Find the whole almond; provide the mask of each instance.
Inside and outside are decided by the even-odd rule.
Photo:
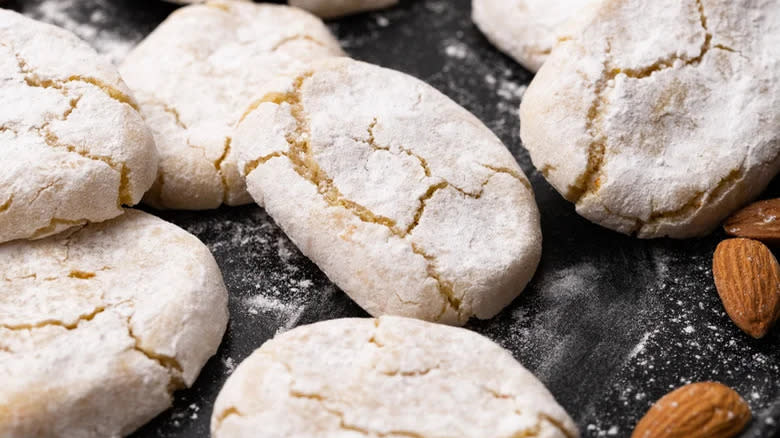
[[[637,425],[632,434],[632,438],[730,438],[736,436],[751,421],[751,411],[745,401],[732,389],[720,383],[714,382],[701,382],[687,385],[670,392],[655,403]]]
[[[717,247],[713,257],[713,273],[715,284],[726,311],[735,324],[744,331],[755,338],[761,338],[770,330],[780,316],[780,266],[770,250],[762,243],[754,240],[742,238],[723,240]]]
[[[750,238],[762,241],[769,244],[776,245],[780,244],[780,198],[760,201],[753,203],[738,211],[728,218],[724,224],[724,228],[727,233],[734,236]]]

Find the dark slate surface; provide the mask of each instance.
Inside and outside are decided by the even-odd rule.
[[[502,344],[545,383],[578,424],[584,437],[629,436],[634,424],[657,398],[688,381],[718,380],[734,388],[750,403],[755,417],[744,437],[775,437],[780,419],[780,329],[758,342],[741,333],[724,313],[711,278],[711,255],[723,232],[702,239],[642,241],[611,232],[585,221],[536,173],[520,143],[516,113],[523,90],[533,76],[493,48],[471,23],[469,0],[407,0],[394,9],[331,22],[331,27],[349,53],[356,58],[407,72],[431,84],[477,115],[504,140],[532,181],[542,216],[544,252],[538,272],[526,291],[498,316],[488,321],[472,321],[468,327]],[[366,315],[295,248],[260,207],[248,206],[204,212],[153,212],[199,236],[211,249],[220,265],[230,293],[231,322],[217,355],[207,363],[193,389],[177,392],[175,405],[137,432],[134,437],[207,437],[212,404],[222,384],[237,364],[278,331],[325,319]],[[153,0],[14,0],[6,6],[71,29],[116,60],[177,7]],[[776,181],[763,197],[779,194],[780,184]]]

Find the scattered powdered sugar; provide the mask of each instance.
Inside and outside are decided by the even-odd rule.
[[[712,380],[721,382],[731,387],[748,402],[758,423],[768,418],[771,424],[778,412],[772,404],[778,395],[776,380],[780,372],[780,361],[776,352],[769,354],[761,345],[776,342],[777,334],[771,334],[767,340],[757,342],[737,329],[725,313],[712,280],[711,265],[711,250],[708,244],[708,250],[670,251],[659,252],[657,271],[667,274],[645,293],[656,295],[661,312],[651,318],[653,329],[646,332],[627,356],[625,362],[616,372],[609,387],[594,395],[599,399],[619,400],[619,407],[591,406],[593,414],[587,429],[592,436],[608,436],[614,423],[632,424],[645,413],[655,401],[673,389],[691,383]],[[744,436],[755,437],[764,436],[761,430],[745,432]]]
[[[465,59],[469,55],[469,51],[468,46],[459,41],[452,42],[445,47],[445,52],[447,56],[458,59]]]
[[[453,6],[447,3],[447,1],[441,0],[431,1],[425,2],[425,7],[430,11],[435,14],[439,15],[444,13]]]
[[[231,374],[235,371],[236,365],[235,360],[234,362],[233,358],[228,356],[229,357],[222,358],[221,361],[223,365],[225,370],[225,374],[229,376]]]
[[[521,100],[527,88],[527,85],[521,84],[504,79],[499,82],[499,84],[496,91],[497,95],[503,99],[508,100]]]
[[[510,130],[516,126],[519,115],[519,105],[526,88],[526,78],[522,75],[523,69],[519,66],[497,69],[490,61],[485,59],[485,52],[474,49],[467,40],[465,34],[457,31],[454,35],[444,40],[441,49],[444,56],[444,63],[439,73],[428,79],[436,85],[440,77],[447,80],[444,88],[455,94],[450,96],[477,114],[491,114],[490,119],[482,120],[502,138],[518,138],[518,133]],[[457,74],[463,72],[464,76]]]
[[[381,27],[385,27],[389,26],[390,22],[390,21],[387,17],[383,15],[377,14],[376,18],[375,18],[377,25]]]
[[[277,252],[278,256],[285,262],[289,262],[290,260],[297,251],[294,247],[289,240],[281,236],[280,235],[276,242]]]
[[[182,420],[186,419],[193,420],[198,419],[198,412],[200,411],[200,407],[197,403],[192,403],[187,406],[183,408],[174,410],[171,415],[175,425],[180,425]]]
[[[558,322],[565,318],[566,303],[586,294],[591,290],[598,275],[598,270],[591,262],[585,261],[543,276],[537,283],[535,287],[549,303],[549,310],[543,315],[534,315],[535,321],[533,325],[509,340],[509,346],[514,341],[519,342],[524,350],[529,351],[551,345],[552,349],[547,351],[536,365],[536,375],[543,380],[549,379],[557,371],[556,364],[563,360],[572,348],[573,338],[562,337]],[[517,307],[511,315],[518,321],[525,319],[528,310],[523,307]]]
[[[32,0],[24,3],[23,8],[23,13],[35,19],[61,27],[70,31],[87,42],[101,54],[108,58],[113,64],[118,64],[126,55],[143,37],[143,33],[125,26],[115,26],[118,17],[112,17],[107,12],[111,7],[112,0],[91,0],[87,6],[83,0]]]
[[[309,263],[292,243],[287,239],[262,210],[251,207],[243,207],[252,214],[240,219],[231,217],[230,221],[193,221],[186,229],[196,235],[218,235],[223,237],[207,240],[208,246],[223,265],[233,265],[241,267],[223,270],[226,283],[241,288],[232,298],[231,314],[238,311],[260,320],[267,320],[275,326],[274,335],[298,325],[306,310],[317,311],[314,307],[336,290],[330,284],[324,289],[301,271],[301,265]],[[226,214],[236,209],[224,209]],[[261,267],[251,265],[259,262]],[[232,278],[233,273],[242,274]],[[241,248],[241,252],[236,252],[236,248]]]
[[[638,354],[644,350],[648,339],[649,339],[653,332],[646,332],[640,340],[628,355],[627,360],[631,360]]]
[[[245,299],[245,305],[249,313],[256,315],[263,313],[275,313],[278,318],[284,321],[281,326],[277,329],[277,335],[294,327],[298,322],[305,308],[304,304],[292,304],[285,301],[279,300],[262,295],[256,295]]]

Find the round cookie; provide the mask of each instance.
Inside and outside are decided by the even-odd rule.
[[[347,58],[330,58],[319,62],[295,78],[268,85],[237,126],[233,143],[251,195],[274,219],[298,247],[326,273],[329,278],[372,315],[392,314],[461,325],[471,317],[490,318],[517,296],[532,277],[541,255],[539,215],[531,186],[508,149],[476,117],[427,84],[405,74]]]
[[[565,39],[562,28],[567,21],[581,12],[585,6],[600,0],[472,0],[472,20],[492,44],[521,64],[527,69],[533,72],[537,71],[559,40]]]
[[[243,179],[237,171],[231,148],[231,128],[251,100],[253,91],[274,77],[300,67],[306,62],[319,57],[343,55],[339,45],[319,19],[301,10],[286,6],[234,1],[221,1],[185,7],[174,12],[128,55],[119,70],[139,100],[142,113],[154,134],[161,157],[158,179],[143,201],[158,208],[190,209],[217,208],[220,204],[237,205],[250,202]]]
[[[4,284],[0,294],[0,437],[102,437],[127,435],[171,405],[173,390],[192,385],[207,359],[215,353],[227,324],[227,294],[219,269],[209,251],[198,239],[177,227],[151,215],[135,210],[129,210],[123,215],[110,221],[90,225],[41,240],[13,242],[0,246],[0,278]]]
[[[377,437],[518,437],[573,438],[579,436],[576,426],[546,388],[505,350],[485,337],[467,330],[398,317],[384,317],[377,319],[338,319],[295,328],[267,342],[240,364],[224,385],[215,403],[211,421],[212,437],[318,437],[340,438],[368,436]]]
[[[289,0],[289,4],[309,11],[323,18],[334,18],[346,15],[389,7],[398,3],[398,0]]]
[[[115,68],[85,43],[68,31],[29,19],[14,12],[0,9],[0,243],[16,239],[45,237],[76,225],[107,220],[122,214],[122,206],[138,203],[155,178],[158,158],[152,135],[146,127],[134,101]]]
[[[733,210],[758,195],[780,168],[780,3],[770,0],[656,0],[607,0],[580,18],[573,38],[558,45],[531,83],[521,105],[521,137],[536,167],[565,198],[576,204],[577,213],[607,228],[645,238],[668,236],[682,238],[707,234]]]

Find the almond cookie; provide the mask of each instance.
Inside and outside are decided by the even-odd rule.
[[[237,205],[250,202],[243,179],[237,171],[231,148],[231,128],[251,100],[252,93],[268,80],[296,68],[313,59],[326,56],[343,55],[339,45],[319,19],[301,10],[285,6],[233,1],[221,1],[185,7],[177,10],[130,53],[120,68],[121,73],[138,98],[142,113],[154,134],[161,157],[158,179],[143,201],[158,208],[194,209],[217,208],[220,204]]]
[[[572,39],[559,43],[526,91],[521,107],[521,137],[536,167],[565,198],[576,204],[577,211],[587,219],[613,230],[646,238],[667,236],[681,238],[703,235],[715,228],[730,212],[759,194],[780,169],[780,3],[773,0],[608,0],[579,17]]]
[[[0,242],[24,238],[42,238],[78,224],[108,220],[123,213],[122,205],[135,205],[155,179],[158,159],[152,136],[137,110],[137,106],[115,68],[85,43],[66,30],[32,20],[14,12],[0,9]]]
[[[239,365],[223,387],[216,401],[211,421],[212,437],[311,437],[464,437],[524,437],[573,438],[579,436],[576,426],[542,383],[513,358],[511,354],[488,339],[467,330],[398,317],[383,317],[378,319],[338,319],[296,328],[267,342]]]
[[[491,318],[521,292],[536,269],[541,253],[539,214],[529,182],[504,144],[478,119],[429,85],[402,73],[345,58],[325,59],[295,78],[268,85],[245,114],[235,131],[234,143],[250,194],[275,220],[297,246],[325,272],[329,278],[372,315],[393,314],[463,325],[470,317]]]
[[[323,18],[333,18],[346,15],[389,7],[398,3],[398,0],[290,0],[289,4],[309,11]]]
[[[562,29],[567,21],[578,13],[589,3],[595,0],[472,0],[472,19],[477,26],[495,46],[531,71],[537,71],[558,41],[565,38]]]
[[[209,251],[198,239],[175,226],[138,210],[129,210],[123,215],[110,221],[90,225],[41,240],[13,242],[0,246],[0,279],[4,284],[0,294],[0,437],[114,437],[128,434],[170,406],[174,390],[192,385],[206,360],[215,353],[227,323],[227,294],[219,269]]]

